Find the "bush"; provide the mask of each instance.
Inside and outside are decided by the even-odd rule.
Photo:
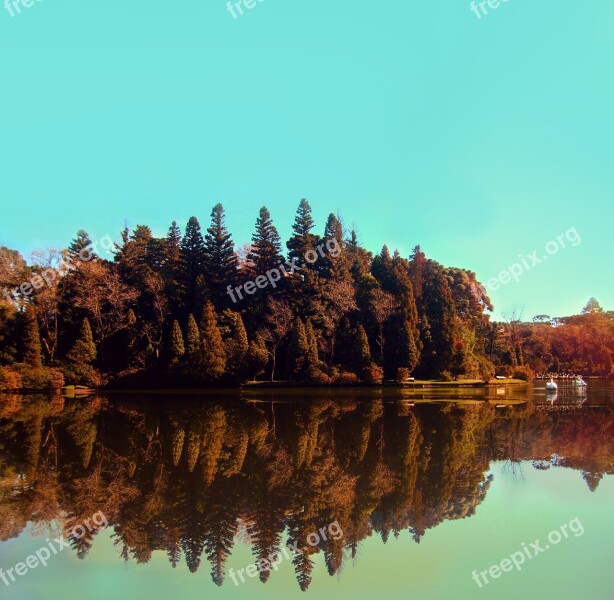
[[[62,371],[67,384],[76,385],[84,385],[91,388],[99,388],[103,386],[105,382],[99,371],[88,365],[84,365],[68,364],[63,366]]]
[[[399,383],[403,383],[409,379],[410,375],[410,370],[407,368],[398,367],[396,377],[396,382]]]
[[[532,381],[534,378],[534,374],[533,370],[529,367],[525,366],[518,366],[513,369],[512,378],[527,381]]]
[[[334,385],[350,385],[354,384],[358,382],[358,378],[356,374],[351,372],[343,371],[338,374],[338,375],[334,380]]]
[[[45,367],[37,368],[32,368],[27,365],[19,363],[14,366],[21,376],[22,382],[22,387],[26,389],[37,390],[51,390],[61,388],[65,383],[63,374],[57,369]]]
[[[329,366],[322,362],[317,365],[317,368],[325,373],[330,378],[331,382],[336,380],[339,375],[339,369],[335,366]]]
[[[381,384],[383,380],[384,374],[383,369],[376,364],[372,362],[369,367],[365,371],[364,376],[365,382],[373,384]]]
[[[331,379],[328,375],[318,368],[312,367],[307,371],[306,378],[306,382],[313,384],[322,385],[331,385]]]
[[[16,371],[8,367],[0,367],[0,390],[4,389],[11,390],[20,389],[22,386],[22,380],[20,374]]]
[[[487,383],[495,376],[495,366],[488,358],[481,356],[476,357],[478,365],[478,374],[480,378],[483,381]]]
[[[445,370],[441,372],[440,376],[440,380],[444,382],[450,382],[454,380],[453,376],[452,375],[449,371]]]

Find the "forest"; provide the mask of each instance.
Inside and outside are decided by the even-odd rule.
[[[492,321],[490,298],[472,270],[445,266],[427,257],[418,244],[407,259],[385,246],[375,255],[361,245],[356,231],[346,228],[341,217],[330,214],[318,235],[310,204],[304,199],[300,202],[285,250],[267,207],[260,208],[251,242],[236,248],[221,203],[213,207],[209,226],[203,231],[197,217],[190,218],[183,232],[174,221],[165,237],[155,237],[148,226],[125,227],[106,259],[82,229],[66,248],[37,250],[27,261],[18,251],[0,247],[0,389],[47,389],[70,385],[134,388],[161,387],[236,386],[249,381],[286,381],[324,385],[379,384],[385,381],[405,382],[408,378],[449,380],[470,379],[489,381],[495,374],[524,379],[549,371],[609,377],[613,375],[614,313],[604,311],[593,298],[579,315],[553,318],[543,314],[526,323],[517,310],[502,322]],[[260,285],[273,270],[283,274],[272,285]],[[45,275],[63,264],[71,265],[55,277]]]
[[[215,584],[222,585],[228,572],[227,564],[236,543],[249,544],[255,562],[277,551],[286,538],[304,547],[307,535],[336,520],[344,533],[340,540],[328,539],[293,560],[297,583],[303,591],[310,586],[319,553],[330,576],[340,575],[345,565],[359,558],[364,540],[375,535],[385,543],[391,536],[408,535],[418,544],[444,521],[471,518],[488,494],[492,480],[491,461],[503,461],[501,476],[521,483],[530,469],[566,468],[593,493],[606,474],[613,474],[614,411],[607,405],[578,410],[527,403],[499,410],[491,403],[411,404],[377,397],[383,390],[374,390],[370,402],[336,397],[328,390],[315,390],[297,402],[245,402],[246,398],[211,397],[195,406],[190,400],[140,397],[70,399],[62,396],[6,394],[0,406],[0,506],[0,541],[17,538],[29,524],[42,531],[57,518],[67,538],[73,526],[100,510],[107,516],[118,556],[127,561],[147,564],[158,550],[165,553],[172,568],[185,561],[191,572],[208,569]],[[100,532],[94,531],[70,542],[79,558],[87,557]],[[262,583],[277,575],[269,569],[259,573]]]

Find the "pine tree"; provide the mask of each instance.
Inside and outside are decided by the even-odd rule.
[[[185,349],[183,337],[179,323],[176,319],[173,323],[170,342],[169,353],[169,367],[174,368],[178,365],[185,353]]]
[[[291,290],[292,303],[297,314],[313,314],[321,302],[322,290],[324,281],[317,272],[317,261],[319,255],[315,249],[320,241],[320,237],[311,233],[315,225],[311,214],[312,210],[307,200],[303,198],[299,205],[292,230],[294,235],[286,242],[289,253],[290,263],[301,268],[299,275],[295,274],[288,282]]]
[[[371,353],[368,339],[364,327],[360,323],[355,330],[355,334],[352,355],[352,367],[359,377],[362,378],[364,371],[371,365]]]
[[[231,301],[227,293],[227,287],[236,284],[238,262],[231,236],[226,227],[223,206],[218,203],[213,209],[211,215],[211,225],[208,229],[205,238],[205,248],[204,261],[206,278],[210,293],[215,306],[219,309],[228,306]]]
[[[349,264],[346,256],[342,253],[333,256],[328,250],[326,255],[318,260],[317,265],[318,272],[325,278],[349,279]],[[343,227],[341,222],[332,212],[328,217],[324,232],[324,240],[334,249],[333,242],[338,249],[342,250],[344,246],[343,233]]]
[[[173,221],[168,231],[163,247],[162,273],[164,280],[166,294],[169,300],[169,304],[173,310],[175,315],[179,314],[177,308],[182,304],[185,291],[182,279],[182,269],[183,261],[181,232],[175,220]]]
[[[184,303],[187,313],[194,312],[202,305],[204,297],[203,281],[204,267],[204,241],[201,232],[201,227],[196,217],[191,217],[188,222],[184,236],[181,242],[181,281],[184,293]]]
[[[229,311],[231,316],[231,336],[228,340],[226,345],[227,363],[228,366],[227,371],[235,380],[241,380],[245,377],[247,370],[249,343],[247,333],[240,313]]]
[[[91,367],[97,356],[96,346],[94,342],[90,323],[88,319],[84,318],[82,322],[78,338],[70,351],[66,355],[67,359],[73,363],[76,368],[84,368]]]
[[[201,371],[205,378],[209,380],[215,380],[221,377],[225,373],[227,359],[221,334],[218,325],[216,312],[212,303],[209,300],[205,305],[201,321],[202,358],[201,367]]]
[[[307,367],[316,367],[319,362],[319,356],[317,338],[311,322],[312,321],[308,320],[305,326],[305,330],[308,346],[307,363]]]
[[[270,270],[279,268],[279,263],[283,261],[283,257],[281,254],[281,246],[280,237],[276,228],[273,224],[270,213],[266,207],[262,207],[259,212],[259,216],[256,222],[256,230],[252,238],[252,244],[251,251],[248,256],[248,261],[252,263],[254,273],[258,275],[264,274]]]
[[[38,322],[34,310],[31,306],[25,312],[24,318],[23,353],[23,362],[31,368],[38,369],[42,367],[41,344]]]
[[[312,216],[312,210],[307,200],[303,198],[299,204],[292,229],[293,235],[287,243],[289,251],[289,258],[297,260],[298,264],[302,265],[305,261],[305,255],[308,251],[313,249],[320,237],[312,234],[311,232],[315,225]]]
[[[87,231],[81,229],[77,233],[76,237],[73,239],[68,247],[68,253],[71,260],[74,261],[83,260],[88,261],[97,256],[92,249],[92,241]]]
[[[292,379],[300,378],[303,374],[306,368],[310,350],[304,324],[300,318],[296,317],[293,324],[293,328],[290,339],[287,352],[287,374]]]
[[[385,371],[388,378],[395,378],[399,368],[403,368],[408,369],[411,374],[417,365],[419,360],[419,352],[416,346],[413,333],[413,329],[409,321],[401,313],[392,317],[388,325],[385,340],[384,354],[385,360]]]
[[[250,341],[248,355],[248,375],[253,379],[262,373],[266,367],[269,361],[269,354],[265,343],[261,336],[257,334],[254,339]]]
[[[201,355],[201,341],[199,329],[193,314],[190,313],[187,324],[186,335],[186,355],[190,369],[197,369],[200,363]]]

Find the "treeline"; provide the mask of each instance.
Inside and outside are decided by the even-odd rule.
[[[61,396],[8,395],[0,403],[0,488],[12,491],[0,497],[0,541],[15,538],[32,522],[39,528],[54,519],[62,521],[67,539],[72,526],[100,510],[108,517],[119,556],[126,560],[147,564],[155,552],[164,552],[173,566],[185,561],[190,570],[210,569],[213,582],[222,585],[241,521],[252,549],[254,562],[279,550],[286,536],[305,548],[307,535],[336,520],[342,526],[343,539],[325,541],[295,559],[294,568],[301,590],[309,587],[319,553],[330,575],[341,574],[343,566],[360,552],[363,541],[374,534],[385,542],[392,536],[411,535],[417,543],[442,522],[473,516],[489,490],[491,460],[505,461],[504,476],[521,479],[528,460],[540,471],[558,465],[574,470],[594,492],[605,474],[613,474],[614,409],[606,406],[563,412],[528,405],[499,410],[489,403],[444,405],[419,404],[410,409],[407,403],[371,397],[369,402],[319,391],[302,402],[248,402],[212,397],[197,406],[190,402],[123,401],[121,396],[110,403],[101,397],[70,401]],[[96,537],[90,532],[82,538],[70,540],[78,557],[86,557]],[[259,576],[264,583],[276,574],[264,569]]]
[[[541,374],[545,373],[610,377],[614,375],[613,357],[614,353],[614,311],[604,311],[596,299],[591,298],[579,315],[559,318],[554,318],[547,315],[538,315],[530,322],[523,322],[520,314],[511,313],[505,323],[491,323],[491,340],[488,347],[488,353],[498,364],[498,371],[508,374],[516,373]]]
[[[232,385],[252,379],[289,380],[325,384],[378,383],[385,379],[402,381],[411,375],[421,378],[491,378],[499,365],[507,366],[506,358],[494,346],[501,331],[490,322],[491,303],[473,271],[446,267],[426,257],[418,245],[407,259],[384,246],[376,256],[361,246],[355,231],[347,231],[340,218],[330,213],[320,236],[317,232],[309,202],[301,200],[284,254],[278,232],[266,207],[260,209],[251,244],[235,249],[221,203],[212,209],[210,226],[203,232],[197,217],[190,218],[183,233],[174,221],[164,239],[155,237],[147,225],[124,229],[109,261],[99,256],[88,234],[81,230],[65,251],[37,252],[30,266],[16,251],[0,248],[0,286],[7,289],[0,297],[0,386],[41,388],[64,381],[70,384],[156,386]],[[68,261],[73,267],[57,278],[40,279],[46,270]],[[42,284],[28,287],[23,294],[23,281]],[[274,270],[279,276],[266,278]]]

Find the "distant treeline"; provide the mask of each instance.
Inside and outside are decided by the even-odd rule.
[[[473,271],[446,267],[427,257],[418,245],[407,259],[385,247],[375,256],[360,245],[356,232],[346,230],[341,219],[330,213],[321,236],[317,234],[309,202],[301,200],[284,255],[280,237],[267,208],[260,208],[251,244],[236,249],[226,226],[223,205],[213,207],[210,224],[204,235],[197,217],[190,218],[183,234],[175,221],[164,238],[155,238],[147,225],[123,230],[110,261],[98,256],[89,235],[82,229],[65,251],[36,251],[30,266],[17,251],[0,247],[0,387],[41,388],[65,383],[90,385],[232,385],[254,379],[278,379],[325,384],[378,383],[385,379],[404,380],[411,375],[421,378],[490,378],[497,372],[529,378],[533,369],[569,369],[608,376],[612,371],[613,317],[592,300],[582,316],[526,326],[513,317],[507,325],[490,322],[491,301]],[[60,264],[69,265],[59,277],[43,277]]]

